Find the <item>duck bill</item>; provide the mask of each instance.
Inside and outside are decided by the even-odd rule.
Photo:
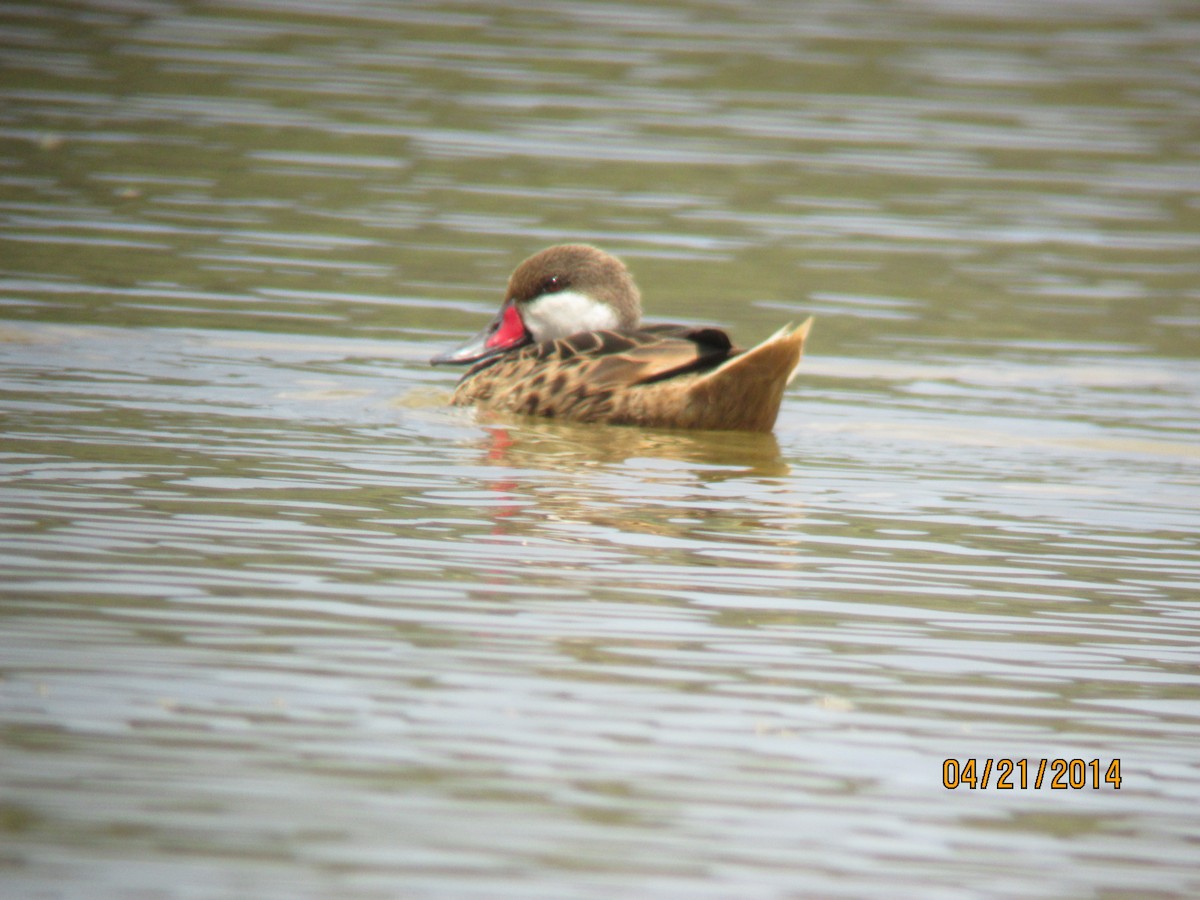
[[[429,362],[434,365],[453,364],[459,365],[473,363],[486,358],[532,342],[532,338],[514,304],[510,302],[504,305],[493,321],[478,334],[453,350],[434,356]]]

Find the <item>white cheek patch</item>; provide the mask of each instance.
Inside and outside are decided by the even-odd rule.
[[[546,294],[529,303],[523,311],[523,319],[526,326],[537,341],[552,340],[583,331],[608,330],[617,328],[619,321],[615,310],[583,293],[570,290],[565,290],[556,293]]]

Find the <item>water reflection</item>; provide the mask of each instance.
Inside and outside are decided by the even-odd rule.
[[[668,2],[661,5],[231,1],[220,4],[11,4],[0,10],[0,476],[0,831],[7,893],[151,897],[185,884],[214,896],[493,896],[499,884],[522,896],[959,895],[1194,894],[1200,547],[1197,196],[1200,55],[1191,7],[1162,0],[1043,4]],[[454,378],[423,363],[492,312],[512,264],[546,244],[590,239],[631,261],[655,318],[727,325],[745,345],[804,313],[822,321],[773,436],[676,434],[482,418],[444,407]],[[1119,792],[946,791],[939,780],[948,757],[1123,758],[1128,782]]]
[[[526,422],[517,427],[484,425],[487,436],[481,443],[486,461],[510,466],[560,470],[567,472],[619,465],[634,466],[650,461],[664,464],[663,468],[686,470],[693,476],[704,481],[718,481],[730,478],[787,476],[789,468],[782,458],[778,441],[773,434],[726,432],[690,432],[621,427],[596,428],[566,423]],[[480,421],[499,420],[502,416],[480,412]]]
[[[491,534],[534,540],[552,560],[561,553],[566,563],[574,554],[573,547],[611,544],[670,554],[683,553],[680,562],[710,546],[714,529],[726,534],[728,540],[764,529],[763,517],[799,512],[801,501],[784,479],[789,472],[773,435],[648,431],[636,428],[596,428],[541,422],[502,427],[486,426],[487,438],[479,444],[482,464],[498,470],[498,477],[480,483],[488,492],[477,505],[492,521]],[[638,579],[616,572],[598,576],[625,590],[635,588]],[[739,491],[749,502],[732,508],[727,497]]]

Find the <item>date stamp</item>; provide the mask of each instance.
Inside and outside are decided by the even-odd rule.
[[[969,758],[961,760],[950,758],[943,761],[943,787],[953,790],[964,786],[971,789],[1021,790],[1046,788],[1054,790],[1080,790],[1088,788],[1098,790],[1105,784],[1119,791],[1121,785],[1121,760],[1117,757],[1105,763],[1098,759],[1042,759],[1038,761],[1023,759],[997,758]]]

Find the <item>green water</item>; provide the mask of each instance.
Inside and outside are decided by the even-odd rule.
[[[0,894],[59,897],[609,897],[1194,895],[1200,769],[1200,443],[1200,21],[1189,3],[355,3],[247,2],[9,5],[0,22]],[[773,436],[668,433],[496,419],[446,407],[456,374],[425,363],[487,322],[513,265],[543,245],[589,240],[624,257],[640,283],[649,319],[722,325],[745,345],[811,313],[817,325]],[[1122,760],[1121,788],[944,788],[945,759]]]

